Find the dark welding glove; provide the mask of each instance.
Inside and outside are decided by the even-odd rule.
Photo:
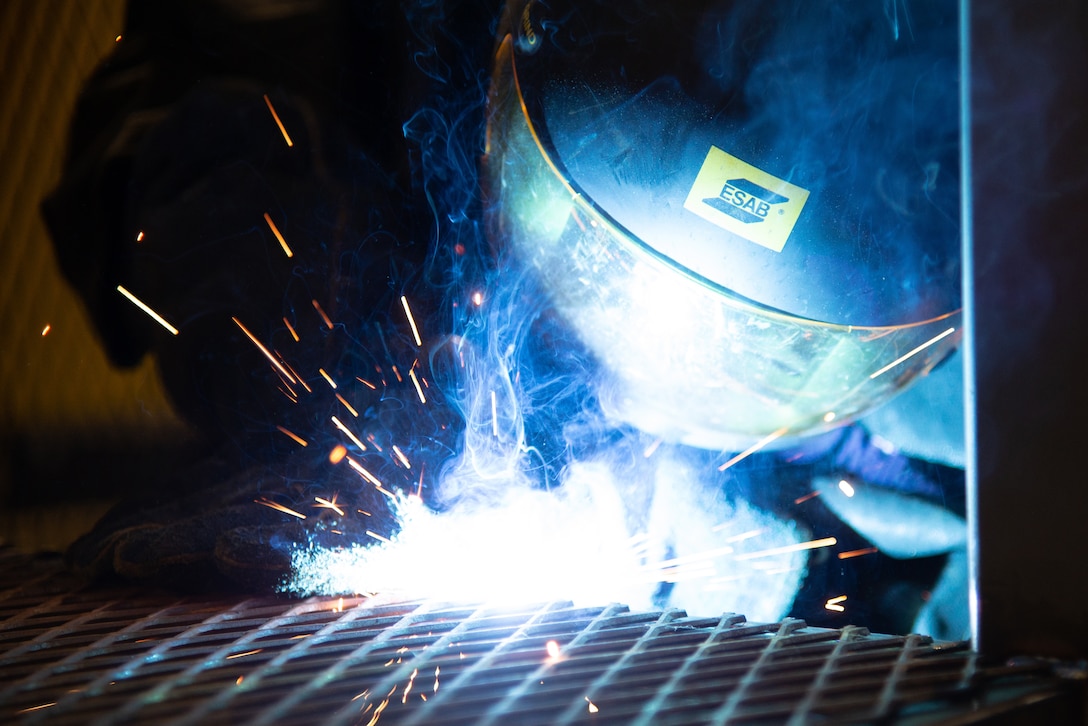
[[[269,592],[282,589],[292,575],[292,553],[314,545],[331,548],[393,535],[397,527],[385,495],[372,486],[364,486],[347,467],[329,471],[320,484],[304,479],[293,479],[281,468],[258,466],[232,473],[233,467],[211,457],[187,469],[164,476],[155,482],[156,490],[143,498],[120,504],[100,520],[93,530],[72,544],[67,556],[73,570],[91,581],[111,576],[182,590],[222,589]],[[320,472],[321,467],[314,462],[307,469]]]

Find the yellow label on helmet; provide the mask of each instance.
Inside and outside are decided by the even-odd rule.
[[[711,146],[684,204],[685,209],[734,234],[777,252],[781,252],[797,221],[809,195],[808,191],[765,172],[731,155],[717,147]]]

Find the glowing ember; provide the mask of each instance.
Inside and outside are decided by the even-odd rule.
[[[407,298],[402,295],[400,299],[410,325],[415,342],[417,346],[422,346],[422,341],[413,315],[412,314]]]
[[[292,383],[297,383],[297,379],[285,368],[283,364],[274,357],[267,347],[264,346],[246,327],[238,318],[232,317],[233,321],[259,350],[271,363],[276,370],[278,371]]]
[[[226,656],[226,659],[229,660],[235,659],[252,655],[262,652],[263,649],[260,648],[252,650]]]
[[[338,393],[334,395],[339,401],[348,411],[352,416],[358,418],[360,413],[340,394]]]
[[[841,595],[827,600],[824,606],[828,610],[838,612],[845,612],[845,607],[841,603],[847,600],[847,595]]]
[[[124,296],[166,329],[174,335],[179,335],[178,329],[169,323],[161,316],[121,285],[118,285],[116,289]]]
[[[335,427],[339,430],[361,451],[366,451],[367,449],[366,445],[349,429],[335,416],[331,416],[331,420]],[[337,463],[343,458],[342,454],[337,460],[331,463]]]
[[[336,501],[337,496],[335,493],[331,500],[320,497],[315,497],[315,501],[317,502],[316,507],[321,507],[333,510],[334,511],[341,516],[345,515],[344,510],[340,507]]]
[[[947,329],[939,334],[883,367],[870,375],[869,378],[874,379],[899,365],[953,333],[956,329],[953,327]]]
[[[744,459],[762,449],[784,435],[789,431],[789,427],[782,427],[772,433],[759,441],[747,449],[733,457],[717,468],[720,471],[724,471],[738,463]]]
[[[877,547],[867,547],[865,548],[837,553],[837,557],[841,560],[877,553],[879,551]]]
[[[392,445],[392,450],[394,454],[400,462],[404,465],[406,469],[411,469],[411,465],[404,453],[400,450],[398,446]]]
[[[305,520],[306,516],[294,510],[263,497],[253,501],[257,503],[303,520]]]
[[[293,142],[267,94],[264,94],[263,98],[272,116],[284,139],[288,147],[293,147]]]
[[[546,644],[545,648],[549,658],[554,660],[559,658],[560,654],[560,647],[557,641],[553,640],[549,640]]]
[[[267,224],[280,244],[286,255],[289,259],[293,257],[293,253],[280,231],[273,221],[269,214],[266,212],[263,216]]]
[[[316,312],[317,312],[328,329],[332,330],[335,326],[320,304],[315,298],[311,302]]]
[[[337,385],[331,377],[323,368],[319,368],[318,372],[326,381],[332,389],[337,389]]]
[[[418,673],[418,669],[413,669],[413,671],[409,678],[402,695],[402,704],[406,702],[414,683],[414,681]]]
[[[419,399],[421,403],[426,404],[427,400],[422,389],[414,369],[409,369],[409,376],[416,390]]]
[[[303,447],[308,446],[308,442],[296,434],[282,426],[277,425],[276,427],[279,431],[293,440]]]
[[[825,547],[834,546],[837,542],[836,538],[832,537],[825,538],[782,547],[774,548],[738,555],[736,559],[741,560],[775,556],[788,553]]]
[[[299,342],[300,338],[296,331],[290,322],[285,316],[282,319],[284,323],[292,337],[295,342]]]

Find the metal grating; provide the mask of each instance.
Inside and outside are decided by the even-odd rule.
[[[504,608],[429,602],[383,602],[361,598],[184,597],[123,586],[82,588],[56,558],[41,559],[0,550],[0,721],[32,723],[489,724],[653,723],[658,724],[866,722],[896,719],[927,723],[1032,693],[1053,691],[1055,683],[1036,666],[987,668],[964,646],[934,644],[923,636],[876,636],[860,628],[814,629],[795,619],[775,624],[747,623],[743,617],[692,618],[679,611],[632,613],[625,606],[575,607],[567,602]],[[558,656],[549,655],[549,640],[559,645]]]

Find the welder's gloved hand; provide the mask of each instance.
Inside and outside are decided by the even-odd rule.
[[[91,581],[116,576],[132,581],[186,591],[225,590],[272,592],[290,588],[293,551],[314,545],[329,548],[376,541],[369,531],[388,537],[398,528],[386,502],[387,497],[372,486],[364,486],[353,473],[339,470],[319,485],[299,479],[285,484],[284,471],[261,465],[237,472],[218,459],[208,459],[185,471],[174,473],[155,483],[159,492],[117,506],[98,522],[94,529],[74,543],[66,555],[72,570]]]
[[[924,601],[917,602],[911,630],[945,640],[961,640],[969,637],[966,504],[963,469],[912,457],[858,425],[854,425],[804,443],[788,457],[794,465],[813,467],[812,487],[822,505],[886,557],[901,561],[929,558],[936,562],[944,561],[937,579],[925,591]]]

